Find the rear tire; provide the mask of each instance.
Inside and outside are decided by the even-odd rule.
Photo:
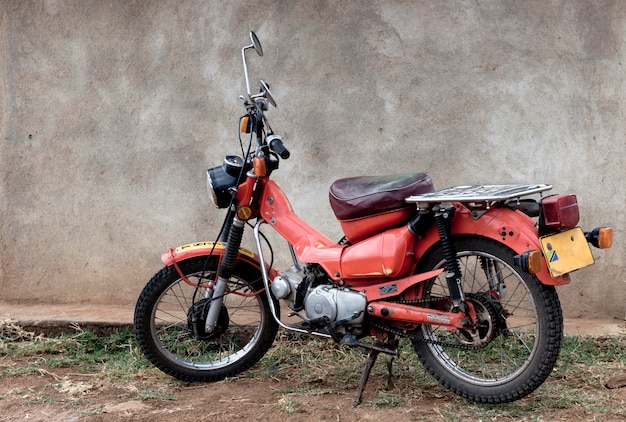
[[[462,273],[462,286],[466,299],[475,304],[476,311],[484,311],[484,327],[479,329],[481,346],[478,350],[465,350],[447,345],[451,343],[471,345],[472,341],[467,333],[459,332],[455,334],[444,328],[424,324],[417,329],[413,347],[424,366],[444,387],[465,398],[479,403],[504,403],[520,399],[537,389],[551,373],[559,354],[562,338],[562,312],[555,288],[541,284],[536,277],[522,271],[513,264],[514,252],[504,245],[486,238],[473,237],[454,240]],[[443,252],[440,246],[424,257],[417,271],[421,273],[446,266]],[[447,297],[449,294],[444,274],[427,281],[424,298]]]
[[[215,331],[208,335],[204,330],[204,323],[201,319],[205,317],[211,304],[210,299],[204,299],[209,289],[195,285],[214,281],[219,258],[203,256],[179,263],[180,270],[193,285],[183,280],[173,266],[163,268],[146,285],[137,302],[134,319],[134,331],[141,350],[151,363],[164,372],[183,381],[217,381],[229,376],[233,376],[253,366],[271,347],[279,326],[271,313],[266,292],[262,290],[261,274],[259,268],[240,258],[236,264],[221,306]]]

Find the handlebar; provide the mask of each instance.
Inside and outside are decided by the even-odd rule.
[[[251,44],[243,47],[241,51],[247,92],[247,96],[240,96],[251,120],[250,127],[246,133],[255,132],[257,139],[257,148],[267,149],[267,146],[282,159],[286,159],[290,157],[290,153],[284,145],[280,136],[274,134],[264,114],[268,107],[268,103],[276,107],[276,103],[270,91],[269,86],[265,81],[260,80],[260,92],[256,94],[251,94],[248,71],[245,52],[249,49],[254,49],[259,56],[263,56],[263,50],[257,36],[254,32],[250,32],[250,36]],[[265,133],[264,126],[268,128],[268,135],[264,142],[263,137]]]
[[[283,159],[287,159],[290,157],[290,153],[284,145],[281,137],[277,135],[271,135],[267,137],[267,140],[271,150],[275,152],[279,157]]]

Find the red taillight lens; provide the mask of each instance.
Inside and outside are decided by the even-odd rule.
[[[574,194],[570,194],[566,195],[557,195],[544,198],[541,203],[542,207],[544,224],[548,228],[561,231],[572,229],[578,224],[579,218],[579,210],[576,195]]]

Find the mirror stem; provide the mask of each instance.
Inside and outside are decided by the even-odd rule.
[[[254,45],[250,45],[243,48],[242,49],[242,56],[244,72],[244,73],[248,98],[251,94],[250,85],[249,81],[248,72],[245,54],[245,50],[254,47]]]

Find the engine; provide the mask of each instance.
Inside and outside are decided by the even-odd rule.
[[[343,288],[339,288],[328,285],[321,285],[309,290],[305,300],[305,309],[307,317],[310,320],[326,317],[332,322],[344,320],[346,324],[361,324],[364,318],[367,301],[365,295],[356,291]]]
[[[271,291],[276,298],[284,300],[291,309],[298,311],[304,308],[308,320],[316,320],[326,317],[330,322],[341,321],[349,325],[361,324],[364,318],[367,301],[365,294],[350,289],[337,287],[328,282],[312,287],[314,277],[300,269],[293,267],[273,279],[271,287]]]

